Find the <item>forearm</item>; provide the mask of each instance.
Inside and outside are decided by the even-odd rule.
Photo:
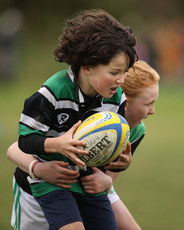
[[[107,192],[107,194],[110,192],[113,184],[116,179],[120,174],[120,172],[114,172],[107,170],[106,173],[106,175],[110,176],[112,180],[112,185],[108,188],[106,192]]]
[[[24,152],[30,154],[34,154],[36,153],[37,155],[51,153],[58,153],[59,151],[58,142],[58,138],[56,137],[46,137],[35,134],[30,134],[32,135],[23,136],[19,136],[18,147]]]
[[[46,137],[35,134],[30,134],[32,135],[23,136],[19,136],[18,145],[19,149],[26,153],[30,154],[34,154],[36,153],[38,155],[45,154],[44,145],[44,144]]]
[[[7,157],[16,165],[25,172],[28,173],[29,173],[29,166],[32,161],[36,159],[33,155],[27,154],[26,154],[20,150],[18,146],[18,142],[13,143],[8,149],[7,152]]]
[[[113,184],[116,179],[120,174],[120,172],[114,172],[107,170],[106,173],[106,175],[110,176],[112,178]]]

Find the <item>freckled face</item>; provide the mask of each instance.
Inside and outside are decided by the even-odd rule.
[[[124,52],[113,57],[108,65],[104,65],[100,64],[94,67],[90,67],[89,70],[88,86],[89,86],[87,91],[89,96],[96,96],[94,95],[99,94],[102,96],[106,98],[110,98],[116,93],[117,89],[124,81],[125,72],[127,71],[128,61],[128,60]]]
[[[147,87],[142,88],[142,90],[141,94],[136,97],[137,98],[129,99],[127,98],[125,114],[126,119],[132,128],[141,123],[142,119],[145,119],[150,115],[154,114],[155,112],[154,104],[158,97],[159,88],[158,84],[154,84],[153,86]]]

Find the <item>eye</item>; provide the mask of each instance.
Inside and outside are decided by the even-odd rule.
[[[118,75],[119,72],[111,72],[111,75],[115,76]]]
[[[154,102],[149,102],[151,103],[147,103],[146,106],[150,106],[154,104]]]

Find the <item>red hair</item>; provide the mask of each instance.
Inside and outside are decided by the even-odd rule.
[[[144,61],[140,60],[136,62],[135,62],[132,68],[130,68],[125,77],[124,83],[121,86],[125,94],[128,98],[132,98],[136,97],[141,93],[143,88],[152,86],[153,84],[157,84],[160,78],[159,74],[148,64]]]

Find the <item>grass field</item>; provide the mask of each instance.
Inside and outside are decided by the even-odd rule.
[[[141,226],[143,230],[182,230],[184,226],[183,210],[183,200],[184,184],[181,179],[184,172],[183,161],[184,163],[184,150],[182,146],[183,141],[184,115],[184,109],[183,105],[184,97],[184,88],[177,86],[165,86],[161,83],[159,99],[156,104],[156,114],[152,116],[145,122],[147,130],[145,138],[143,142],[137,150],[135,154],[133,163],[118,179],[115,184],[116,189],[121,198],[125,203]],[[23,105],[24,99],[38,89],[43,80],[31,81],[31,75],[28,70],[26,82],[22,80],[13,81],[12,83],[1,84],[0,89],[1,94],[0,101],[1,108],[0,113],[0,154],[1,158],[0,165],[1,172],[0,177],[1,184],[0,191],[0,214],[1,218],[0,225],[0,229],[5,230],[12,229],[10,225],[10,218],[13,198],[12,191],[12,177],[14,169],[14,165],[6,158],[6,151],[9,145],[17,139],[18,122]]]

